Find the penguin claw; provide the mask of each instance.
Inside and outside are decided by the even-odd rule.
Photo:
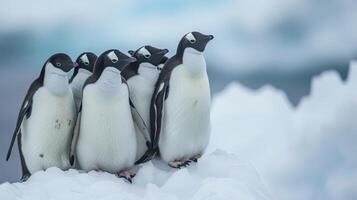
[[[20,183],[26,182],[30,177],[32,175],[28,174],[26,174],[22,176],[20,180]]]
[[[169,166],[173,168],[180,169],[184,167],[186,167],[190,165],[191,161],[192,160],[183,161],[179,161],[175,160],[177,161],[172,161],[168,163]]]
[[[199,154],[191,158],[190,159],[190,160],[196,163],[198,162],[198,159],[203,155]]]
[[[130,177],[122,176],[118,176],[119,178],[123,178],[131,184],[132,184],[132,178]]]
[[[120,178],[123,178],[131,184],[132,184],[132,180],[136,175],[136,174],[131,172],[128,170],[124,170],[120,172],[116,175]]]
[[[188,161],[185,161],[183,166],[186,167],[190,165],[191,164],[191,160],[186,160]]]

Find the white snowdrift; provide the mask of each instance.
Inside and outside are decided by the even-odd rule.
[[[5,183],[0,186],[0,199],[9,200],[21,199],[26,200],[48,200],[46,199],[61,200],[67,199],[76,200],[83,199],[87,200],[96,199],[115,200],[128,199],[132,200],[141,199],[152,200],[163,199],[167,200],[186,199],[202,200],[211,199],[219,200],[234,199],[263,200],[270,199],[269,194],[253,167],[237,158],[236,156],[218,150],[213,153],[206,156],[197,164],[181,170],[175,170],[168,167],[159,161],[156,160],[145,164],[139,170],[133,184],[129,184],[122,179],[118,178],[112,174],[95,172],[85,173],[80,173],[76,170],[62,171],[57,168],[51,168],[44,172],[35,173],[27,182],[11,184]]]
[[[326,72],[313,79],[311,94],[303,100],[297,108],[292,107],[284,94],[271,87],[267,86],[257,91],[247,89],[236,83],[230,85],[214,99],[212,110],[212,136],[209,151],[220,148],[233,153],[243,159],[251,162],[262,176],[277,199],[285,199],[294,200],[309,199],[313,200],[318,199],[357,199],[357,159],[356,155],[357,149],[357,62],[352,62],[348,80],[344,83],[335,71]]]
[[[54,168],[49,169],[45,172],[39,172],[35,174],[25,183],[5,183],[0,186],[0,199],[13,200],[21,199],[25,200],[60,199],[117,199],[163,199],[168,200],[175,199],[239,199],[243,200],[270,199],[285,199],[294,200],[309,199],[313,200],[318,199],[357,199],[357,158],[355,154],[357,147],[357,63],[353,63],[348,80],[343,83],[336,72],[326,72],[313,80],[311,95],[305,98],[297,108],[292,107],[283,93],[269,86],[256,91],[249,90],[236,83],[232,84],[214,98],[212,109],[212,138],[206,154],[198,163],[182,170],[174,170],[157,160],[147,163],[140,167],[132,185],[127,183],[111,174],[94,172],[82,173],[72,170],[64,172]]]

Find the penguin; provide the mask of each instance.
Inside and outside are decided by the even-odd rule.
[[[160,49],[148,45],[141,47],[135,51],[128,51],[137,61],[127,66],[121,73],[124,78],[127,82],[129,87],[130,98],[139,113],[133,112],[133,116],[137,135],[137,147],[136,164],[142,163],[150,159],[151,157],[145,153],[150,145],[150,126],[150,104],[152,95],[160,72],[167,53],[168,53],[168,49]],[[138,117],[141,116],[142,118]]]
[[[82,89],[85,82],[87,78],[91,75],[93,71],[94,65],[97,59],[97,57],[94,53],[90,52],[84,52],[78,56],[75,62],[75,66],[73,75],[70,79],[70,84],[73,94],[76,105],[77,111],[77,119],[75,127],[74,132],[71,148],[71,153],[70,162],[73,167],[75,160],[75,147],[78,137],[79,127],[80,115],[80,111],[79,109],[81,104],[82,96]]]
[[[204,152],[208,144],[210,136],[210,89],[205,60],[203,53],[208,42],[214,38],[212,35],[207,35],[197,32],[190,32],[183,36],[177,47],[176,55],[167,60],[160,74],[152,97],[150,109],[150,115],[151,129],[150,133],[153,151],[158,151],[161,159],[171,167],[176,168],[180,168],[188,165],[192,161],[197,162]]]
[[[17,139],[22,168],[22,176],[21,181],[25,181],[35,172],[46,169],[50,167],[57,167],[65,171],[70,168],[69,158],[73,131],[74,126],[76,119],[76,109],[72,91],[69,85],[69,73],[74,66],[74,63],[68,55],[62,53],[58,53],[51,56],[45,63],[38,78],[33,81],[24,99],[18,116],[16,125],[7,155],[6,160],[10,158],[11,153],[16,137]]]
[[[162,70],[165,63],[168,59],[168,57],[167,56],[163,56],[160,61],[160,62],[157,66],[159,70]],[[128,52],[131,56],[135,56],[133,55],[137,52],[133,50],[129,50]],[[138,51],[140,48],[137,50]]]
[[[87,171],[96,170],[104,171],[115,174],[120,177],[125,179],[131,183],[135,174],[128,169],[135,164],[136,152],[136,135],[131,110],[131,103],[129,97],[129,92],[127,84],[120,74],[124,67],[131,63],[136,61],[136,59],[128,56],[116,49],[111,49],[101,54],[98,58],[95,65],[93,74],[87,79],[84,85],[81,112],[80,130],[76,147],[77,161],[80,169]]]
[[[77,110],[79,109],[82,97],[82,89],[85,82],[88,77],[92,74],[95,62],[97,58],[97,57],[94,53],[90,52],[85,52],[81,54],[80,54],[76,60],[75,65],[74,72],[71,78],[70,79],[70,86],[71,86],[75,101],[76,102]]]

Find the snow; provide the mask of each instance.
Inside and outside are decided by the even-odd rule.
[[[129,184],[122,179],[117,178],[116,176],[108,173],[91,171],[87,174],[76,171],[77,170],[62,171],[57,168],[51,168],[43,172],[35,173],[26,183],[15,183],[13,184],[5,183],[0,186],[0,199],[12,200],[19,199],[28,200],[37,199],[35,200],[48,199],[58,200],[68,199],[75,200],[84,199],[88,200],[93,199],[113,199],[117,200],[122,199],[164,199],[168,200],[185,199],[192,199],[196,200],[205,199],[236,199],[241,198],[245,199],[264,200],[270,199],[269,193],[264,185],[255,169],[250,165],[232,154],[228,154],[220,150],[218,150],[206,156],[196,165],[180,170],[172,169],[157,160],[147,163],[141,167],[136,176],[133,184]]]
[[[252,163],[264,179],[277,199],[357,199],[357,183],[355,178],[357,171],[357,158],[355,154],[357,150],[357,89],[357,62],[352,62],[348,80],[343,83],[336,71],[328,71],[313,79],[311,94],[303,99],[301,103],[295,108],[291,106],[284,93],[268,86],[256,91],[249,90],[236,83],[230,85],[214,99],[212,109],[212,135],[209,152],[217,148],[233,153],[243,159]]]
[[[100,172],[83,173],[75,170],[63,171],[56,168],[51,168],[44,172],[35,173],[26,183],[5,183],[0,186],[0,199],[13,200],[21,199],[25,200],[58,199],[134,199],[175,199],[246,199],[250,200],[285,199],[294,200],[309,199],[313,200],[318,199],[330,200],[335,199],[357,199],[357,157],[355,157],[357,136],[357,62],[351,62],[351,68],[347,81],[343,82],[335,71],[328,71],[313,79],[311,94],[305,98],[296,108],[291,105],[284,93],[270,86],[265,87],[257,91],[250,90],[237,83],[232,83],[223,91],[214,98],[212,108],[212,137],[206,153],[199,162],[181,170],[172,169],[157,159],[136,168],[137,174],[132,185],[111,174]]]

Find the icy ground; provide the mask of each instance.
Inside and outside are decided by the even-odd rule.
[[[157,161],[146,163],[139,171],[132,185],[110,174],[106,173],[91,172],[88,174],[71,170],[64,172],[56,168],[51,168],[44,172],[38,172],[31,177],[28,182],[11,184],[7,183],[1,185],[0,190],[0,199],[9,200],[15,199],[42,200],[50,199],[57,200],[69,199],[74,200],[80,199],[87,200],[95,199],[116,200],[135,200],[139,199],[152,200],[163,199],[167,200],[186,199],[204,200],[209,199],[247,199],[252,200],[259,199],[263,200],[268,198],[268,194],[258,175],[252,166],[240,160],[235,156],[221,151],[218,151],[206,156],[195,166],[189,167],[178,171],[170,168]]]
[[[236,83],[231,84],[222,92],[214,98],[212,109],[212,133],[211,142],[205,156],[196,164],[184,169],[178,170],[171,169],[157,160],[147,163],[140,167],[132,185],[125,182],[108,173],[91,172],[87,174],[71,170],[64,172],[53,167],[45,172],[35,173],[26,183],[5,183],[0,186],[0,200],[46,200],[81,199],[86,200],[97,199],[114,200],[127,199],[131,200],[144,199],[148,200],[155,199],[175,200],[182,199],[257,200],[276,199],[280,200],[331,199],[342,200],[357,199],[357,64],[353,64],[347,81],[343,82],[335,72],[326,72],[313,80],[311,94],[303,100],[297,108],[292,107],[284,94],[273,88],[268,86],[256,91],[250,90]]]

